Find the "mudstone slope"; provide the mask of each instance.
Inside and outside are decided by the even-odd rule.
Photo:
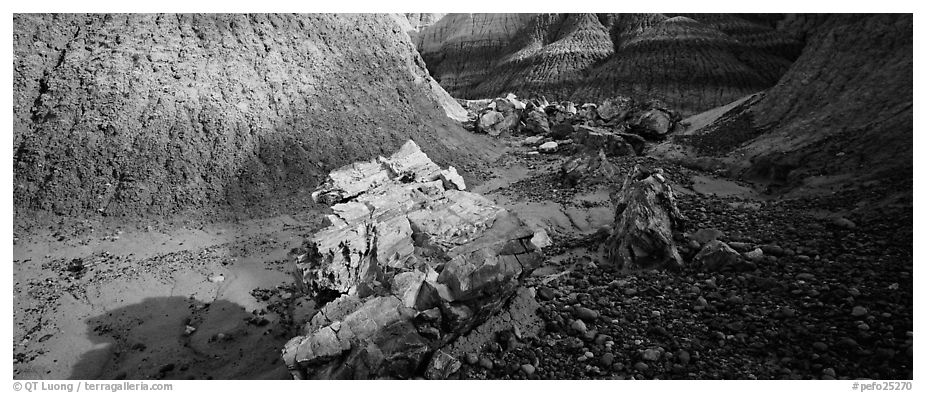
[[[14,16],[14,137],[14,205],[20,218],[32,210],[70,216],[105,214],[111,216],[166,215],[209,208],[249,206],[273,196],[298,195],[314,187],[329,170],[354,160],[394,150],[411,137],[437,162],[462,167],[473,158],[453,146],[466,136],[439,105],[458,106],[429,76],[410,39],[392,15],[284,15],[62,14],[52,15],[22,14]]]
[[[826,17],[809,18],[803,22],[808,35],[808,43],[801,56],[775,86],[731,108],[711,123],[677,140],[696,148],[701,155],[721,158],[732,174],[778,186],[793,186],[812,178],[843,178],[859,182],[870,176],[889,177],[902,188],[912,179],[913,45],[911,15],[833,15]]]

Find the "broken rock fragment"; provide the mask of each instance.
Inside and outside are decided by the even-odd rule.
[[[722,241],[716,240],[711,240],[696,254],[692,262],[695,267],[702,268],[707,271],[713,271],[734,270],[738,271],[749,270],[755,266],[746,261],[741,254]]]
[[[596,154],[589,152],[575,156],[563,164],[561,171],[564,181],[568,184],[574,186],[583,181],[590,183],[595,183],[609,181],[616,178],[619,174],[618,168],[609,161],[603,149]]]
[[[336,169],[314,195],[318,201],[332,204],[327,226],[307,240],[296,255],[294,272],[298,286],[322,305],[314,318],[284,348],[282,356],[294,378],[410,378],[418,376],[445,378],[459,367],[459,362],[441,350],[506,307],[521,285],[521,280],[540,264],[541,252],[534,240],[538,236],[513,214],[477,194],[466,192],[462,179],[452,168],[442,171],[411,140],[392,156]]]
[[[679,269],[683,263],[673,239],[673,232],[681,229],[685,219],[677,207],[671,187],[660,168],[652,170],[637,166],[626,178],[614,201],[615,209],[615,223],[607,243],[608,260],[619,268],[638,269]]]

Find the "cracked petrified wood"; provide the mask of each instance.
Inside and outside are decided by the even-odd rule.
[[[683,263],[673,239],[673,232],[680,230],[685,218],[677,208],[671,187],[659,167],[651,171],[637,165],[625,180],[614,202],[615,208],[615,223],[607,244],[608,260],[619,268],[640,269],[680,268]]]
[[[531,241],[535,235],[518,217],[477,194],[461,191],[466,186],[454,170],[441,171],[411,140],[391,157],[351,165],[334,171],[312,197],[334,206],[327,219],[329,226],[312,236],[296,254],[295,280],[304,291],[325,303],[299,336],[287,342],[282,357],[295,378],[406,378],[421,376],[426,364],[442,369],[425,372],[427,376],[440,376],[447,373],[445,364],[453,363],[446,353],[438,351],[504,308],[520,286],[521,280],[540,264],[541,252]]]

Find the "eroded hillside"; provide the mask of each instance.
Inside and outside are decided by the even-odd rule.
[[[432,25],[422,28],[415,38],[416,45],[436,79],[455,97],[473,99],[499,96],[510,91],[524,97],[543,96],[553,100],[598,101],[617,94],[644,100],[654,98],[664,101],[685,114],[691,114],[723,104],[774,85],[800,51],[799,35],[780,31],[775,28],[780,18],[776,16],[743,17],[727,14],[698,14],[671,16],[660,14],[449,14]]]
[[[248,206],[272,196],[291,195],[313,187],[326,171],[360,158],[392,151],[409,138],[416,140],[436,161],[464,167],[475,150],[448,154],[465,134],[448,118],[438,104],[456,105],[429,77],[410,40],[391,15],[305,15],[82,15],[15,15],[14,19],[14,197],[17,214],[36,210],[71,216],[102,214],[113,216],[174,213],[217,206]]]

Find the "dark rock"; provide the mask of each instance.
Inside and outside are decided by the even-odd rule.
[[[615,223],[606,246],[608,261],[617,267],[636,268],[680,268],[683,263],[673,239],[673,231],[681,229],[684,218],[676,205],[672,190],[661,169],[648,170],[636,165],[633,171],[627,176],[619,193],[614,201],[615,209]]]
[[[717,240],[708,243],[698,252],[691,263],[695,266],[700,267],[708,271],[714,271],[733,270],[740,269],[743,265],[743,260],[739,253],[734,250],[725,243]]]
[[[598,317],[598,312],[585,307],[577,307],[574,311],[576,317],[586,322],[594,322]]]

